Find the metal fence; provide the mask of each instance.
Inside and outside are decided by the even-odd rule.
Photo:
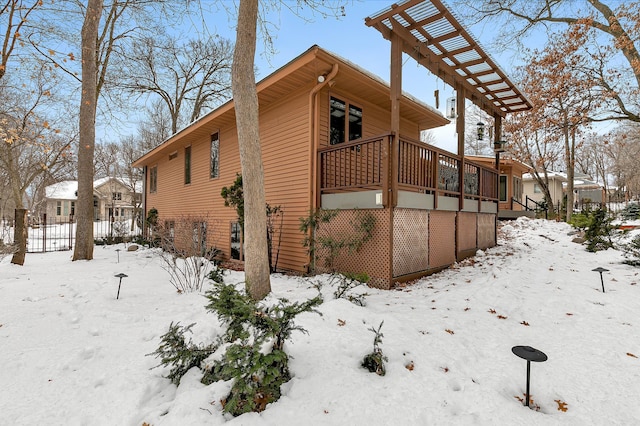
[[[74,247],[76,236],[76,230],[77,224],[73,216],[65,217],[55,217],[51,218],[46,215],[39,217],[29,217],[27,252],[32,253],[39,253],[70,250]],[[120,220],[114,220],[117,218],[109,218],[112,220],[98,220],[94,222],[94,240],[99,244],[128,241],[142,234],[140,229],[135,223],[132,230],[132,219]],[[7,244],[14,243],[14,220],[2,219],[0,223],[0,242]]]

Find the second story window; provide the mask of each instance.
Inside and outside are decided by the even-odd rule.
[[[330,144],[332,145],[362,138],[362,109],[337,98],[331,96],[330,101]]]
[[[112,200],[117,201],[123,200],[122,199],[122,193],[120,192],[113,192],[112,195]]]
[[[184,153],[185,153],[184,168],[184,183],[186,184],[190,184],[191,182],[191,146],[187,146],[189,147],[186,147]]]

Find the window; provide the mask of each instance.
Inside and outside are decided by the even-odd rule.
[[[507,176],[505,175],[500,175],[499,180],[499,201],[502,202],[506,202],[507,200]]]
[[[534,184],[534,193],[542,193],[542,190],[539,184],[535,183]]]
[[[518,201],[520,202],[522,201],[523,187],[521,178],[514,176],[513,179],[513,198]]]
[[[62,212],[62,203],[61,201],[57,201],[56,204],[56,214],[57,216],[61,216]]]
[[[112,200],[117,201],[123,200],[122,199],[122,193],[120,192],[113,192],[112,195]]]
[[[362,138],[362,109],[334,97],[330,97],[330,144],[332,145]]]
[[[184,152],[185,156],[184,165],[184,183],[186,184],[190,184],[191,182],[191,146],[187,146],[189,147],[186,147]]]
[[[217,178],[219,175],[219,135],[216,131],[216,133],[212,134],[211,138],[210,153],[210,178]]]
[[[151,166],[149,173],[149,192],[154,193],[157,191],[157,165],[152,167]]]
[[[168,240],[166,241],[173,243],[175,236],[175,222],[172,220],[168,221],[164,221],[166,222],[164,223],[166,236],[164,237]]]
[[[241,228],[238,222],[231,223],[231,238],[230,236],[231,244],[231,258],[238,260],[243,260],[242,245],[242,235]]]
[[[75,202],[73,201],[71,201],[71,210],[70,215],[73,216],[75,215]]]
[[[207,237],[207,222],[193,222],[192,226],[193,232],[193,248],[198,251],[201,255],[205,256],[207,249],[206,245]]]

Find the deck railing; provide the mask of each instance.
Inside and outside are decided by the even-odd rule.
[[[460,197],[460,168],[461,160],[459,156],[422,142],[402,137],[394,145],[392,135],[388,134],[368,139],[326,147],[318,150],[320,194],[368,190],[382,190],[384,194],[393,189],[447,196]],[[465,159],[464,168],[463,197],[477,200],[497,201],[497,170],[471,162]],[[395,159],[388,154],[394,150],[398,153]]]

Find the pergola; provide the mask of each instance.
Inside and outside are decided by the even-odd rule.
[[[495,142],[501,141],[501,119],[508,113],[531,109],[531,104],[506,75],[440,0],[406,0],[396,3],[364,20],[366,24],[379,30],[385,38],[391,41],[391,74],[390,78],[392,111],[392,131],[399,131],[399,102],[401,90],[402,70],[402,53],[406,53],[431,72],[456,90],[456,100],[458,144],[458,155],[464,156],[464,109],[465,99],[469,99],[480,108],[495,119]]]

